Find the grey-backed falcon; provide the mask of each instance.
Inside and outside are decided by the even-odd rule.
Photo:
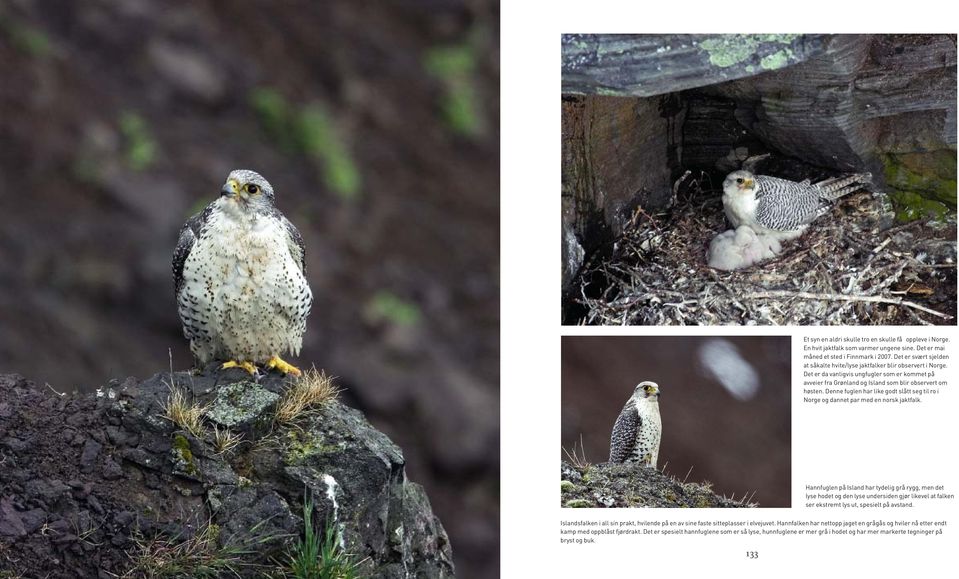
[[[809,180],[798,182],[762,175],[754,175],[748,171],[740,170],[728,175],[723,183],[723,203],[725,212],[734,229],[744,225],[748,226],[757,234],[773,234],[780,239],[795,237],[802,233],[812,221],[827,212],[834,202],[843,196],[858,190],[871,180],[871,175],[867,173],[826,180],[812,185]]]
[[[611,437],[609,462],[618,463],[637,463],[656,468],[662,432],[662,427],[659,406],[660,388],[656,382],[644,381],[638,384],[615,422]]]

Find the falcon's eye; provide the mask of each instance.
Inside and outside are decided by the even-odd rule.
[[[259,192],[259,188],[257,185],[253,184],[249,184],[247,187],[247,191],[251,194],[255,194]]]
[[[737,183],[742,184],[743,182],[743,178],[737,178],[736,181]]]

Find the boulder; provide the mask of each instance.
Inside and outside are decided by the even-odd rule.
[[[561,506],[571,508],[661,507],[672,508],[733,508],[758,506],[743,499],[737,501],[716,495],[707,483],[683,482],[663,474],[657,470],[637,463],[631,464],[604,463],[584,465],[575,465],[561,461]]]
[[[253,379],[240,369],[221,370],[215,364],[196,372],[162,372],[146,380],[115,381],[89,396],[59,396],[16,375],[0,375],[0,462],[0,536],[6,556],[0,569],[17,573],[45,573],[55,576],[98,577],[101,572],[120,574],[136,569],[153,544],[169,549],[199,538],[214,542],[213,554],[223,554],[242,577],[255,577],[288,561],[298,537],[303,537],[304,508],[309,508],[320,533],[333,524],[343,551],[359,564],[359,574],[372,577],[452,577],[454,573],[450,543],[422,488],[406,479],[402,450],[365,420],[361,413],[331,399],[288,423],[277,423],[273,413],[291,383],[274,372]],[[167,418],[165,409],[175,388],[181,391],[192,406],[202,409],[198,427],[186,427]],[[217,443],[213,427],[243,438],[234,448]]]

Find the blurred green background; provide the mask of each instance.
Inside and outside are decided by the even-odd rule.
[[[350,1],[43,1],[17,0],[0,3],[0,286],[0,372],[15,372],[61,391],[88,391],[112,378],[145,377],[168,368],[168,348],[178,369],[193,363],[177,317],[169,264],[178,229],[187,217],[214,199],[229,170],[245,167],[262,173],[275,187],[278,207],[300,228],[307,246],[308,275],[315,298],[299,366],[315,365],[338,377],[347,403],[357,407],[404,448],[410,478],[424,485],[451,538],[458,574],[477,577],[498,575],[499,385],[499,175],[498,4],[492,0]]]

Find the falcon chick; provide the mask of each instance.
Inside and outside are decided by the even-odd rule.
[[[255,363],[287,374],[300,375],[300,370],[278,357],[282,353],[299,354],[313,296],[305,277],[305,249],[301,235],[274,205],[274,191],[269,182],[256,172],[248,170],[233,170],[221,190],[221,195],[201,212],[189,219],[181,229],[172,264],[176,299],[185,337],[190,340],[191,350],[201,364],[224,359],[223,368],[240,367],[255,375]]]
[[[637,463],[656,468],[662,432],[659,404],[660,389],[657,383],[649,381],[643,381],[636,386],[632,395],[623,408],[614,425],[611,437],[609,462],[618,463]]]
[[[725,212],[734,229],[744,225],[748,226],[758,234],[774,234],[778,239],[785,240],[800,235],[811,222],[828,211],[834,201],[841,197],[858,190],[872,178],[869,173],[852,175],[847,177],[829,179],[813,185],[809,180],[798,182],[762,175],[754,175],[748,171],[740,170],[729,174],[723,182],[723,203]]]

